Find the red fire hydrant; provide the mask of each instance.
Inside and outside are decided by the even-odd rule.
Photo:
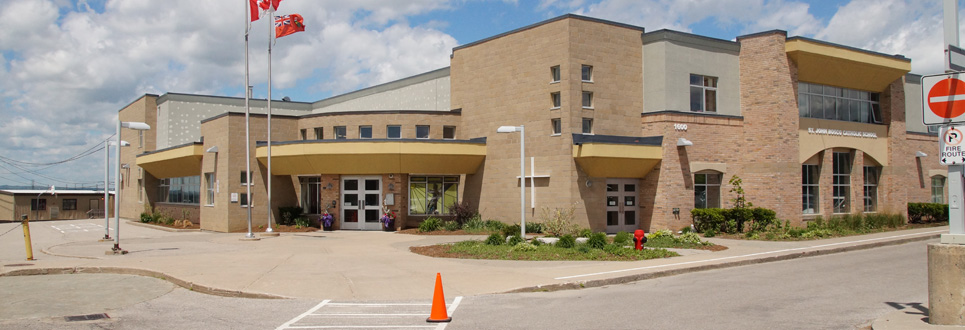
[[[633,240],[634,240],[636,250],[642,250],[643,248],[643,244],[646,243],[647,239],[644,230],[639,229],[635,231]]]

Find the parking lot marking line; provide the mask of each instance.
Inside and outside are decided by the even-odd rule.
[[[330,303],[329,306],[352,306],[371,307],[394,306],[431,306],[431,304],[409,303],[373,303],[369,304],[365,303]]]
[[[328,313],[324,314],[310,314],[313,316],[389,316],[393,317],[398,316],[429,316],[429,313]]]
[[[422,328],[424,329],[433,328],[436,326],[397,326],[393,325],[377,326],[366,326],[361,326],[295,326],[287,328],[289,329],[342,329],[353,328],[362,329],[385,328],[393,329],[402,328]]]
[[[291,320],[276,328],[276,330],[280,330],[288,328],[293,324],[298,321],[307,316],[313,313],[327,304],[331,300],[324,300],[311,309]]]
[[[733,259],[788,252],[827,247],[840,245],[869,242],[874,241],[911,236],[921,236],[944,232],[944,230],[919,233],[907,234],[886,237],[834,243],[807,247],[803,247],[762,252],[736,256],[723,257],[712,259],[691,261],[671,264],[659,265],[617,270],[603,272],[566,276],[554,278],[556,280],[560,280],[618,273],[642,270],[653,269],[702,263],[712,262]]]
[[[456,309],[459,305],[463,297],[461,296],[457,296],[449,307],[447,311],[448,316],[452,317],[453,314]],[[450,322],[442,322],[444,323],[440,323],[436,326],[435,330],[444,330]]]

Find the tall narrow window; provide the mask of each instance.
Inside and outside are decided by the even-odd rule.
[[[931,179],[931,203],[945,203],[944,195],[945,189],[945,181],[946,181],[944,176],[933,176]]]
[[[455,137],[456,127],[454,126],[444,126],[443,129],[443,139],[447,139],[451,140],[456,138]]]
[[[247,178],[244,171],[240,171],[240,182],[242,186],[247,185],[250,183],[254,184],[252,180],[251,180],[253,173],[254,172],[248,172]]]
[[[139,136],[139,148],[142,148],[144,143],[144,131],[142,130],[138,130]]]
[[[582,65],[581,73],[581,77],[582,81],[589,82],[593,81],[593,67],[589,65]]]
[[[593,92],[583,91],[582,94],[582,107],[585,108],[593,108]]]
[[[551,119],[552,133],[552,135],[561,135],[561,119],[559,118],[553,118],[555,119]]]
[[[387,138],[390,139],[400,139],[401,137],[401,126],[399,125],[389,125],[386,127],[387,131]]]
[[[372,137],[372,126],[359,126],[359,138],[362,139],[371,139]]]
[[[314,129],[315,139],[320,140],[324,138],[324,131],[323,127],[317,127],[315,128]]]
[[[555,93],[551,93],[551,97],[552,107],[553,109],[557,109],[561,107],[561,96],[560,92],[553,92]]]
[[[248,207],[249,205],[249,200],[250,202],[249,195],[246,193],[240,193],[240,206],[243,207]],[[253,202],[252,200],[251,206],[253,207]],[[252,195],[251,197],[253,197],[253,192]]]
[[[582,133],[585,134],[592,134],[593,132],[593,119],[591,118],[582,118]]]
[[[302,129],[301,128],[300,133],[301,140],[307,140],[307,129]]]
[[[698,112],[716,112],[716,100],[717,78],[713,77],[691,74],[690,77],[690,95],[691,111]]]
[[[428,139],[429,137],[430,130],[430,126],[428,125],[417,125],[416,128],[416,138],[419,139]]]
[[[878,176],[878,171],[877,167],[871,166],[864,166],[864,184],[863,188],[864,206],[864,212],[876,212],[877,200]]]
[[[815,165],[804,164],[802,167],[802,214],[814,214],[819,212],[819,166]]]
[[[205,205],[211,206],[215,204],[215,189],[216,185],[215,183],[216,179],[215,174],[216,173],[210,172],[204,174],[205,178]]]
[[[334,129],[335,139],[345,139],[347,138],[346,131],[346,127],[344,126],[335,126]]]
[[[850,186],[851,164],[850,153],[846,152],[833,152],[833,180],[832,187],[833,213],[850,213]]]
[[[559,82],[560,80],[561,75],[560,66],[554,66],[552,67],[551,68],[551,82]]]
[[[696,173],[694,176],[694,180],[695,208],[720,208],[720,192],[721,174],[717,173]]]
[[[306,214],[322,214],[321,201],[321,177],[298,177],[301,185],[301,204],[303,208],[303,212]]]

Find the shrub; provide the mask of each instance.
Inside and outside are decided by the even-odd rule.
[[[466,200],[461,203],[456,203],[451,205],[447,211],[453,216],[453,221],[460,225],[465,223],[471,219],[479,216],[477,211],[473,208],[470,205]]]
[[[675,237],[675,241],[683,243],[697,244],[701,245],[705,244],[696,233],[691,232],[687,232],[676,238]]]
[[[493,220],[487,220],[484,222],[484,226],[487,230],[497,232],[501,231],[506,225],[503,223],[499,221]]]
[[[162,215],[159,221],[164,224],[169,226],[174,224],[175,219],[172,217],[166,215]]]
[[[533,239],[530,243],[535,246],[540,246],[544,244],[541,240],[535,239]]]
[[[146,213],[141,213],[140,216],[140,222],[143,223],[148,223],[153,221],[153,220],[150,214]]]
[[[592,248],[598,249],[602,249],[603,247],[607,245],[607,238],[606,234],[602,232],[591,234],[587,241],[586,245]]]
[[[528,252],[535,251],[538,249],[536,245],[526,242],[522,242],[515,245],[511,248],[511,251]]]
[[[442,228],[447,231],[455,231],[460,229],[460,225],[457,221],[451,220],[447,221],[442,222]]]
[[[649,239],[672,238],[673,238],[673,233],[669,230],[663,229],[665,230],[659,230],[649,234],[647,237]]]
[[[737,220],[735,219],[730,219],[726,221],[724,231],[729,234],[734,234],[738,232],[739,230],[739,224]]]
[[[713,229],[708,229],[703,232],[704,237],[709,237],[707,238],[714,237],[718,234],[717,230]]]
[[[300,217],[295,218],[294,222],[296,227],[308,227],[310,226],[310,222],[308,218],[303,216],[298,216]]]
[[[494,233],[490,235],[486,238],[485,244],[488,245],[497,246],[503,244],[505,240],[503,235],[502,237],[500,233]]]
[[[588,253],[592,250],[591,249],[588,245],[584,244],[582,244],[576,249],[581,253]]]
[[[280,219],[276,222],[280,225],[286,225],[290,226],[296,224],[296,219],[301,216],[302,216],[303,210],[301,207],[295,206],[290,207],[280,207],[279,209]]]
[[[632,241],[632,235],[629,233],[624,231],[620,231],[615,235],[613,240],[613,244],[619,245],[621,246],[630,244]]]
[[[564,248],[573,248],[576,244],[575,238],[571,235],[564,235],[559,238],[559,239],[556,244],[557,247]]]
[[[442,220],[438,218],[430,216],[424,220],[419,226],[419,232],[430,232],[439,230],[442,225]]]
[[[706,232],[710,230],[718,231],[722,229],[726,219],[723,213],[723,209],[715,208],[705,208],[703,209],[692,209],[690,212],[695,230],[699,232]]]
[[[770,227],[774,225],[779,225],[780,223],[776,216],[776,212],[772,210],[760,207],[752,209],[753,219],[753,223],[751,227],[751,231],[766,231]]]
[[[518,224],[512,224],[514,225],[509,225],[505,226],[501,229],[501,233],[502,233],[504,237],[509,236],[516,235],[520,235],[521,229],[520,225]]]
[[[462,224],[462,229],[468,232],[476,232],[485,230],[485,223],[477,213],[476,215]]]
[[[581,229],[578,233],[578,237],[580,237],[589,238],[593,233],[594,232],[590,229],[589,229],[583,228],[585,229]]]
[[[948,204],[930,203],[908,203],[907,209],[908,213],[908,222],[913,223],[942,222],[947,222],[949,218],[948,211]]]
[[[510,236],[507,240],[507,244],[511,246],[514,246],[519,244],[525,242],[519,234],[518,233],[515,235]]]
[[[579,227],[572,223],[574,212],[575,214],[575,205],[567,209],[563,209],[559,208],[551,209],[547,207],[542,208],[540,216],[537,218],[541,221],[543,232],[551,236],[560,237],[567,234],[572,235],[576,233]]]
[[[537,222],[527,222],[525,226],[526,226],[526,232],[529,233],[542,233],[543,231],[542,224]]]

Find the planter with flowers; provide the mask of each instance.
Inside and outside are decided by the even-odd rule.
[[[396,218],[396,214],[392,211],[388,211],[384,213],[380,219],[380,222],[384,231],[395,231],[394,223]]]
[[[325,211],[325,212],[320,218],[320,222],[322,226],[325,231],[333,231],[334,219],[333,215]]]

